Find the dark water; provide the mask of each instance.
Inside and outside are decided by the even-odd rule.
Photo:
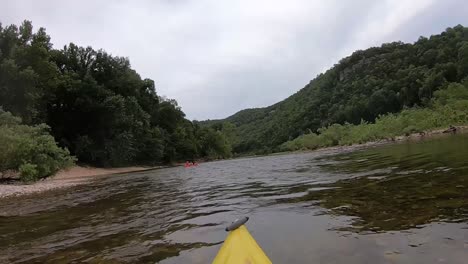
[[[5,263],[156,263],[210,263],[225,237],[224,227],[236,217],[247,215],[251,217],[247,227],[274,263],[468,263],[468,136],[452,136],[445,138],[416,143],[404,143],[339,154],[329,151],[243,159],[206,163],[191,169],[175,168],[116,176],[100,180],[91,186],[82,186],[73,190],[63,190],[35,196],[0,201],[0,262]]]

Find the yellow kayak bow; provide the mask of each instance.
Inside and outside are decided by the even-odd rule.
[[[212,264],[270,264],[272,263],[248,231],[244,224],[249,218],[245,217],[235,221],[225,229],[230,232],[214,260]]]

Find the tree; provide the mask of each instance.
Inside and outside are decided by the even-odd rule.
[[[460,44],[460,48],[458,50],[458,65],[459,63],[458,72],[458,78],[461,79],[465,78],[468,74],[468,41],[465,41]]]
[[[230,147],[222,144],[228,144],[220,131],[206,134],[216,142],[203,143],[209,151],[200,151],[202,143],[197,128],[186,117],[176,100],[157,96],[154,80],[144,79],[132,68],[128,58],[113,56],[102,50],[96,50],[91,47],[81,47],[71,43],[60,49],[54,49],[44,28],[34,31],[31,22],[25,20],[20,27],[13,25],[5,27],[0,26],[0,106],[21,118],[26,124],[34,125],[46,122],[52,134],[60,145],[70,150],[81,162],[101,166],[123,166],[135,164],[153,164],[198,158],[208,155],[217,157],[230,155]],[[24,173],[32,177],[41,167],[30,164],[23,167]]]

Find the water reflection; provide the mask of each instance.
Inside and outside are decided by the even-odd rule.
[[[352,226],[353,230],[376,231],[401,230],[420,226],[435,221],[463,222],[468,220],[468,151],[466,137],[451,137],[444,140],[433,140],[410,144],[404,144],[392,145],[354,153],[349,155],[341,155],[328,158],[342,161],[332,165],[322,166],[323,169],[338,172],[345,172],[352,175],[366,173],[366,175],[342,180],[323,186],[335,188],[310,193],[302,199],[309,200],[319,200],[321,205],[330,209],[334,213],[357,217]]]
[[[297,199],[292,199],[287,202],[310,201],[318,201],[321,206],[330,209],[329,213],[356,217],[351,227],[340,228],[340,230],[367,231],[386,231],[407,229],[417,227],[434,221],[455,222],[466,222],[468,218],[468,150],[466,137],[453,137],[443,140],[435,140],[409,144],[392,145],[348,154],[325,157],[318,159],[326,162],[320,166],[325,171],[342,174],[346,173],[350,177],[328,184],[317,185],[326,189],[310,192],[304,196]]]
[[[0,200],[0,263],[63,263],[78,262],[101,263],[210,263],[225,237],[224,226],[240,215],[252,216],[248,226],[254,236],[275,263],[429,263],[444,261],[451,263],[466,263],[468,244],[468,141],[467,136],[457,136],[425,142],[391,145],[353,152],[341,153],[333,150],[309,153],[282,155],[207,163],[192,169],[176,168],[122,175],[99,180],[92,185],[27,197]]]

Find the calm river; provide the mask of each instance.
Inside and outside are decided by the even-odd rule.
[[[225,226],[239,216],[249,216],[248,229],[274,263],[468,263],[468,135],[459,135],[419,142],[394,144],[340,153],[334,150],[230,160],[206,163],[188,169],[181,167],[119,175],[100,179],[91,185],[26,197],[0,200],[0,263],[211,263],[226,236]]]

